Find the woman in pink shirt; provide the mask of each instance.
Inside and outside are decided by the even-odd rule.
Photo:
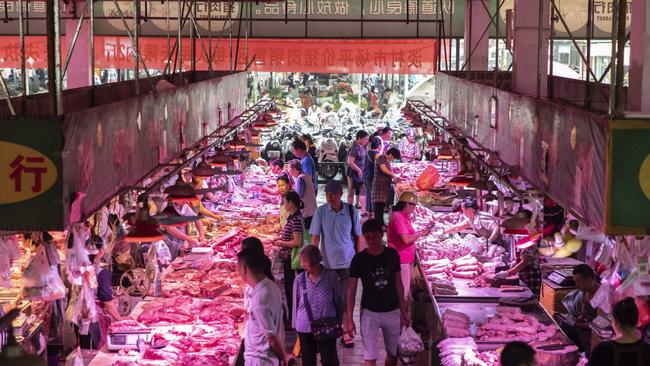
[[[418,198],[415,193],[408,191],[402,193],[399,198],[399,202],[394,206],[389,220],[387,232],[387,238],[388,246],[397,250],[400,256],[401,270],[401,277],[404,288],[404,295],[407,300],[410,293],[410,287],[412,271],[415,255],[415,242],[419,239],[427,234],[429,230],[423,230],[416,232],[412,226],[411,217],[418,203]]]

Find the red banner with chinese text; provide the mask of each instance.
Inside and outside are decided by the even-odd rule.
[[[260,39],[240,40],[238,53],[235,48],[237,43],[234,39],[231,47],[230,41],[213,39],[211,48],[206,38],[202,42],[196,39],[196,66],[198,70],[208,70],[208,58],[205,54],[212,54],[213,70],[232,70],[231,59],[237,55],[237,69],[242,70],[252,61],[250,71],[343,73],[378,73],[431,74],[435,72],[437,49],[436,39],[367,40],[291,39]],[[134,54],[132,43],[128,37],[95,36],[95,67],[100,68],[110,68],[129,69],[133,67]],[[161,70],[165,68],[168,52],[174,48],[175,39],[152,37],[141,37],[139,49],[148,69]],[[28,35],[25,39],[25,55],[27,68],[47,68],[46,37]],[[0,36],[0,68],[20,68],[20,55],[19,38],[15,36]],[[190,69],[190,40],[185,37],[182,41],[182,57],[184,70]],[[65,37],[61,39],[62,59],[66,57]]]

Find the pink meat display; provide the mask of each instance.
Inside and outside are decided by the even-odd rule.
[[[443,315],[442,319],[443,327],[448,337],[453,338],[462,338],[471,336],[470,330],[470,326],[471,322],[469,317],[465,314],[451,310],[452,309],[447,309]]]
[[[194,300],[187,296],[180,296],[164,299],[159,299],[149,302],[142,307],[142,313],[138,316],[137,320],[146,325],[175,324],[192,324],[195,320],[196,309],[194,305]]]
[[[442,341],[437,345],[442,366],[499,366],[499,361],[498,355],[494,351],[480,352],[476,343],[471,337],[466,337],[462,338],[449,338]]]
[[[496,310],[496,314],[478,328],[476,335],[477,339],[484,342],[506,343],[511,341],[534,342],[545,342],[550,340],[555,337],[557,333],[557,329],[553,324],[549,325],[545,325],[539,322],[535,317],[523,313],[520,308],[515,307],[499,306]]]
[[[111,323],[110,328],[110,333],[116,333],[134,331],[148,330],[149,328],[145,325],[135,320],[127,319],[129,320],[124,320]]]
[[[228,261],[221,261],[215,262],[209,261],[188,264],[183,262],[175,263],[163,276],[162,290],[165,297],[188,296],[199,298],[214,298],[218,296],[229,296],[237,298],[243,298],[243,283],[238,276],[232,276],[236,271],[236,266],[234,262]]]

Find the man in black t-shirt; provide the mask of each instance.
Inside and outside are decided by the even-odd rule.
[[[362,232],[368,248],[354,256],[351,263],[347,297],[347,302],[344,327],[347,333],[354,334],[356,329],[353,319],[353,313],[358,282],[361,278],[363,288],[361,306],[361,335],[364,348],[364,362],[366,366],[374,366],[379,356],[379,330],[382,330],[387,355],[385,363],[388,366],[395,366],[397,362],[397,352],[401,327],[408,325],[408,316],[403,294],[403,287],[400,275],[400,258],[396,250],[382,245],[383,232],[381,222],[375,219],[364,222]]]

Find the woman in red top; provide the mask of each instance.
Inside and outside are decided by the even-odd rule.
[[[387,232],[387,238],[388,246],[397,250],[400,256],[401,270],[401,277],[404,288],[404,295],[407,300],[410,293],[410,287],[412,271],[415,255],[415,242],[427,234],[430,230],[423,230],[416,232],[412,225],[411,217],[415,210],[418,203],[418,198],[415,193],[407,191],[402,193],[399,198],[399,202],[394,206],[389,220]]]

